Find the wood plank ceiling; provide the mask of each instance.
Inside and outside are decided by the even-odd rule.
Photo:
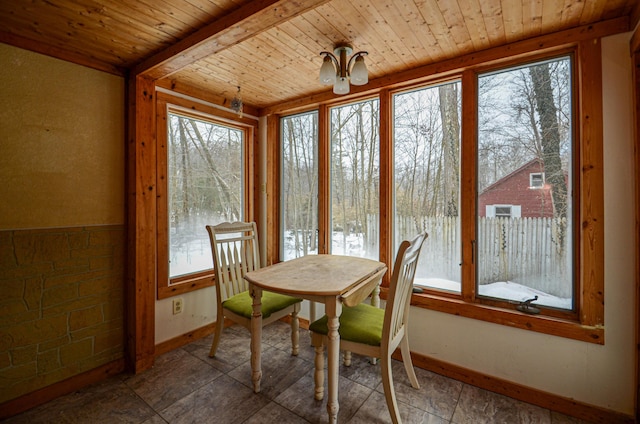
[[[189,93],[203,93],[216,101],[233,98],[239,85],[244,102],[257,108],[265,108],[330,90],[317,82],[322,50],[332,50],[335,43],[350,42],[356,50],[369,51],[366,59],[370,80],[458,56],[557,31],[624,17],[630,22],[637,20],[639,5],[638,0],[372,0],[289,1],[211,0],[26,0],[0,2],[0,41],[115,73],[122,74],[145,65],[146,61],[180,52],[180,45],[208,32],[216,38],[206,46],[211,53],[200,54],[197,60],[185,59],[176,69],[163,73],[159,84]],[[234,19],[254,13],[253,19]],[[263,18],[264,11],[269,13],[269,19]]]

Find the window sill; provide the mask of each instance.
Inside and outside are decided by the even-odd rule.
[[[158,287],[158,299],[163,299],[197,290],[214,285],[214,275],[212,271],[211,272],[199,274],[172,280],[167,286]]]
[[[604,345],[604,326],[586,326],[577,321],[569,320],[542,315],[532,315],[513,310],[466,302],[460,299],[449,298],[426,293],[412,294],[411,305],[418,307],[465,317],[547,334],[587,342]]]

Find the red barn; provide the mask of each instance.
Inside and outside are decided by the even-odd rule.
[[[512,218],[523,217],[553,217],[554,211],[550,185],[546,183],[544,175],[544,167],[541,160],[534,159],[510,174],[502,178],[486,188],[479,196],[478,203],[478,215],[482,217],[508,217]]]

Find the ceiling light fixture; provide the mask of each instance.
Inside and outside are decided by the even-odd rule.
[[[351,45],[347,44],[340,44],[335,46],[333,54],[327,51],[320,52],[324,57],[319,76],[321,85],[333,85],[333,92],[340,95],[349,93],[350,89],[350,83],[354,85],[364,85],[368,83],[368,72],[363,58],[369,53],[365,51],[358,52],[352,55],[353,49]],[[347,60],[348,55],[352,57]]]

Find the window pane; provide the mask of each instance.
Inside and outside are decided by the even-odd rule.
[[[244,131],[238,129],[175,114],[169,114],[168,177],[169,219],[169,245],[170,277],[187,274],[213,268],[210,244],[205,225],[215,225],[222,222],[242,220],[243,214],[243,147]]]
[[[460,217],[459,213],[460,189],[460,83],[456,82],[399,94],[393,96],[394,190],[394,229],[395,252],[403,240],[412,238],[418,233],[427,230],[429,236],[422,249],[414,284],[459,293],[461,289],[461,276]]]
[[[331,109],[331,235],[331,253],[379,259],[379,101],[375,99]]]
[[[318,116],[316,112],[282,118],[281,122],[282,146],[283,157],[282,164],[282,235],[281,258],[286,260],[318,252],[317,238],[318,220],[318,167],[317,160],[318,138]]]
[[[478,188],[477,233],[477,282],[479,295],[518,302],[539,296],[534,303],[562,309],[573,309],[572,191],[571,186],[572,137],[571,58],[564,58],[542,62],[497,73],[486,74],[479,77]]]

